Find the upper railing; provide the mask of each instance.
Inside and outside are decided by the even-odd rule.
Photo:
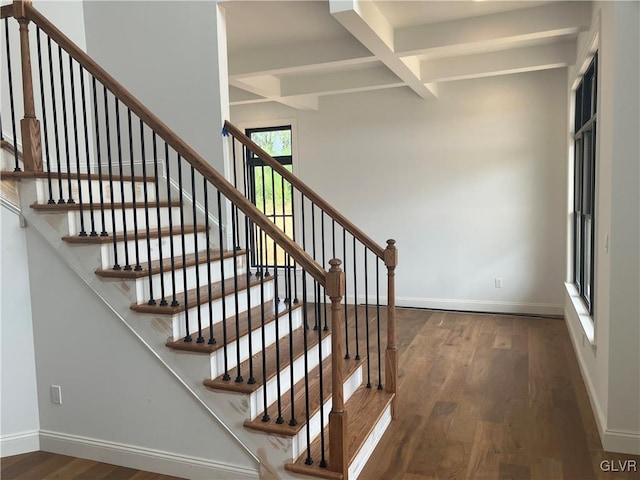
[[[331,456],[327,464],[324,446],[323,388],[320,393],[322,451],[320,464],[347,477],[347,436],[342,383],[346,359],[366,360],[367,385],[395,393],[397,372],[394,271],[398,260],[394,241],[390,240],[386,248],[381,247],[228,121],[224,129],[230,135],[233,158],[243,166],[239,176],[235,169],[231,183],[27,1],[17,1],[1,8],[6,50],[3,54],[10,100],[9,122],[1,112],[3,139],[15,146],[15,176],[45,178],[47,209],[78,208],[80,221],[69,240],[113,244],[113,264],[102,268],[149,276],[148,302],[140,311],[183,313],[184,325],[180,328],[185,342],[216,344],[220,339],[224,346],[224,381],[267,384],[264,302],[272,281],[274,311],[288,315],[289,331],[294,329],[292,311],[300,306],[305,325],[314,327],[313,334],[303,328],[305,366],[311,343],[317,344],[321,380],[324,332],[331,329],[332,411],[329,422]],[[256,205],[256,168],[261,168],[262,190],[270,184],[272,192],[290,190],[293,206],[291,225],[279,223],[276,206]],[[271,401],[264,387],[262,421],[297,425],[296,412],[304,412],[309,423],[309,387],[305,381],[306,407],[295,404],[293,368],[289,371],[290,418],[284,419],[279,403],[276,419],[266,413]],[[249,333],[260,327],[263,336],[256,346],[249,335],[248,358],[241,358],[239,348],[227,350],[228,339],[241,337],[243,320]],[[19,22],[20,59],[12,58],[10,17]],[[214,307],[214,301],[232,291],[233,301],[223,300],[220,314]],[[13,100],[19,84],[22,89],[22,116]],[[293,363],[294,345],[281,352],[276,339],[276,358],[288,354]],[[187,267],[196,264],[195,285],[188,282]],[[222,323],[221,338],[214,338],[214,323]],[[380,267],[387,269],[386,290],[380,279]],[[240,319],[239,306],[243,300],[247,307],[246,318]],[[264,162],[258,167],[250,163],[250,152]],[[225,250],[234,259],[230,267],[223,259]],[[213,271],[214,255],[219,255],[219,271]],[[387,339],[383,362],[382,338],[385,328]],[[309,434],[307,437],[308,463],[312,463]],[[185,253],[193,241],[195,256]],[[246,298],[238,298],[243,284],[246,288]],[[219,281],[218,292],[211,289],[216,277]],[[386,324],[380,324],[383,308],[387,318]],[[10,139],[5,137],[4,125],[9,125]],[[253,353],[263,351],[262,363]],[[20,142],[23,158],[16,156]],[[160,210],[168,206],[168,219]],[[13,81],[20,71],[21,83]],[[282,395],[278,376],[278,399]],[[332,265],[328,273],[321,265]],[[327,310],[326,297],[332,302]],[[255,286],[257,294],[248,293]]]

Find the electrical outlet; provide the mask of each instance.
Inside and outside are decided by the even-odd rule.
[[[495,288],[502,288],[502,278],[495,278]]]
[[[55,385],[51,385],[50,388],[50,393],[51,403],[53,404],[62,405],[61,386]]]

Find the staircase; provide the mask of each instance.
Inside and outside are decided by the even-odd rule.
[[[297,478],[301,474],[321,478],[356,479],[392,418],[396,392],[397,350],[395,344],[394,280],[397,252],[392,240],[384,250],[230,123],[224,127],[236,165],[243,166],[230,183],[26,1],[2,7],[3,28],[19,28],[21,58],[11,59],[12,44],[3,45],[12,95],[12,79],[22,80],[24,98],[12,99],[9,112],[2,110],[2,182],[18,183],[21,208],[29,226],[37,230],[65,261],[219,421],[262,462],[263,478]],[[249,155],[259,158],[271,173],[272,191],[277,182],[290,191],[297,215],[289,232],[250,200],[253,185],[249,171]],[[386,285],[381,285],[380,267],[388,272]]]

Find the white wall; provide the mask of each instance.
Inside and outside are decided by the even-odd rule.
[[[294,119],[297,127],[294,135],[298,153],[297,170],[300,177],[384,247],[387,238],[396,238],[400,255],[396,278],[398,305],[474,310],[562,314],[563,293],[565,176],[566,70],[557,70],[448,83],[441,86],[438,100],[423,101],[404,88],[322,98],[318,112],[302,112],[271,103],[232,107],[232,122],[245,126],[273,119]],[[503,289],[494,288],[494,278],[503,278]]]
[[[224,149],[221,133],[224,120],[228,118],[228,94],[226,58],[226,36],[223,11],[217,6],[217,2],[179,1],[143,1],[119,2],[89,1],[84,3],[84,19],[86,27],[87,52],[107,71],[219,171],[225,172]]]
[[[0,207],[1,234],[2,242],[0,250],[0,331],[1,349],[0,353],[1,365],[0,412],[0,453],[2,457],[39,450],[39,422],[36,383],[36,373],[34,352],[32,318],[30,299],[30,288],[26,254],[25,230],[20,227],[18,216],[4,207]]]
[[[596,206],[594,323],[590,322],[579,301],[570,295],[570,285],[565,300],[565,315],[590,398],[605,450],[640,454],[640,356],[637,345],[640,340],[640,307],[638,296],[640,289],[640,199],[639,144],[640,38],[640,11],[638,2],[601,2],[593,5],[593,24],[590,32],[580,36],[579,66],[587,55],[589,44],[599,34],[597,48],[599,53]],[[579,69],[569,76],[569,90],[580,73]],[[591,325],[596,331],[590,335]]]
[[[34,229],[27,229],[27,241],[32,291],[39,293],[32,299],[42,449],[49,451],[88,458],[182,477],[197,478],[250,478],[249,473],[258,471],[256,462],[149,350],[73,271],[62,261]],[[62,405],[51,404],[49,389],[50,385],[62,386]]]

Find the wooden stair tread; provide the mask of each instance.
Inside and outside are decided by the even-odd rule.
[[[291,418],[291,397],[290,392],[282,396],[281,403],[282,418],[285,422],[280,424],[276,423],[278,416],[277,401],[269,406],[267,410],[270,419],[267,423],[262,421],[262,416],[244,422],[245,427],[255,430],[288,436],[295,436],[306,424],[305,379],[303,378],[294,385],[294,398],[296,425],[288,425]],[[320,369],[318,365],[308,373],[309,382],[309,419],[320,410]],[[322,399],[324,404],[331,397],[332,373],[331,357],[330,355],[322,361],[322,374],[323,378]],[[344,378],[348,378],[364,362],[360,360],[345,360],[345,367]]]
[[[39,211],[51,211],[58,212],[62,211],[79,210],[81,205],[80,203],[50,204],[44,204],[37,203],[30,205],[30,208]],[[130,209],[134,208],[134,202],[114,202],[112,206],[110,199],[109,201],[103,201],[105,209]],[[151,209],[155,209],[159,207],[180,207],[180,201],[172,201],[171,204],[167,201],[162,201],[158,202],[154,201],[148,201],[147,206]],[[135,205],[136,208],[144,209],[145,205],[144,201],[137,201]],[[93,202],[94,213],[99,208],[100,202]],[[90,204],[82,202],[82,207],[88,211],[90,208]],[[149,215],[154,215],[156,214],[155,210],[150,210]]]
[[[135,304],[131,306],[132,310],[142,313],[148,313],[166,315],[173,315],[185,311],[185,292],[176,294],[176,299],[179,305],[175,306],[168,305],[164,306],[159,305]],[[236,282],[231,278],[224,280],[224,292],[222,281],[211,283],[211,300],[216,300],[228,295],[233,294],[236,289]],[[261,284],[260,278],[252,276],[250,281],[247,283],[246,275],[243,274],[239,276],[237,283],[237,292],[244,291],[248,286],[252,287]],[[194,288],[187,291],[187,308],[191,309],[199,304],[197,297],[198,289]],[[200,306],[209,302],[209,285],[205,284],[199,288],[200,298]],[[272,282],[274,277],[264,278],[264,283]],[[173,297],[167,294],[167,302],[171,301]]]
[[[205,343],[197,343],[196,341],[186,342],[184,340],[168,341],[165,346],[173,349],[183,351],[189,351],[199,353],[209,354],[223,348],[223,326],[221,321],[213,325],[213,336],[217,343],[213,344],[206,343],[209,339],[210,329],[209,327],[202,329],[202,335],[205,340]],[[265,302],[264,309],[265,318],[264,323],[265,325],[284,315],[288,314],[289,309],[286,305],[276,313],[274,302]],[[259,329],[262,323],[260,319],[262,314],[262,306],[256,306],[251,309],[251,331]],[[249,330],[248,319],[248,314],[246,310],[240,314],[238,319],[239,327],[239,336],[241,337],[247,334]],[[235,341],[237,338],[235,326],[235,316],[227,318],[227,344]],[[302,306],[298,304],[293,306],[292,311]]]
[[[47,172],[27,172],[23,171],[19,172],[9,171],[2,171],[0,174],[0,178],[27,179],[31,178],[44,179],[48,178]],[[144,182],[146,178],[146,183],[156,183],[156,178],[149,175],[145,177],[141,175],[125,175],[121,176],[114,173],[111,177],[114,182],[125,181],[132,181],[132,177],[134,182]],[[78,180],[78,174],[73,172],[69,173],[65,172],[51,172],[51,178],[55,178],[57,180],[58,177],[65,180],[69,178],[73,180]],[[79,176],[81,180],[86,180],[90,178],[92,180],[99,181],[100,177],[96,172],[89,175],[85,173],[80,173]],[[109,181],[108,173],[102,173],[102,181]]]
[[[105,236],[90,236],[68,235],[61,238],[68,243],[81,244],[96,244],[111,243],[114,241],[111,233]],[[149,238],[153,238],[169,236],[171,232],[168,227],[160,229],[154,228],[149,230]],[[125,238],[122,232],[115,232],[116,240],[119,242],[124,240],[129,241],[135,241],[135,236],[132,227],[131,231],[127,230],[127,235]],[[206,227],[198,224],[197,229],[192,225],[186,225],[184,228],[184,233],[187,234],[206,231]],[[138,240],[146,240],[147,236],[146,227],[138,227]],[[178,225],[173,228],[173,234],[176,235],[182,231]]]
[[[384,411],[394,398],[394,394],[381,390],[361,386],[345,404],[345,411],[347,415],[347,452],[349,466],[353,462],[365,441],[380,419]],[[311,443],[311,457],[315,462],[310,465],[304,464],[307,457],[306,449],[295,462],[286,464],[285,469],[294,472],[329,479],[341,479],[342,475],[319,466],[321,457],[321,444],[320,435]],[[329,442],[329,430],[328,425],[325,430],[325,459],[330,459]]]
[[[238,370],[236,367],[229,370],[230,380],[224,380],[220,377],[213,379],[208,379],[203,382],[205,386],[215,390],[222,390],[248,394],[252,393],[262,386],[262,353],[258,352],[253,355],[253,365],[256,382],[250,385],[247,378],[242,382],[235,382]],[[265,349],[266,365],[266,377],[267,381],[274,377],[278,371],[289,364],[290,353],[289,344],[289,335],[285,335],[278,343],[280,354],[280,360],[279,365],[276,361],[276,342]],[[304,353],[304,327],[299,327],[293,331],[292,337],[293,347],[293,360],[299,358]],[[249,358],[240,364],[240,371],[244,377],[249,375]],[[308,340],[307,345],[310,350],[318,341],[318,335],[308,335]],[[328,331],[322,331],[322,339],[331,333]],[[313,333],[313,328],[307,331]]]
[[[109,278],[115,278],[134,279],[149,276],[149,262],[141,262],[142,271],[130,270],[96,269],[95,273],[99,276]],[[225,259],[233,257],[233,251],[223,251],[222,253],[218,250],[213,249],[209,251],[209,258],[213,261],[218,261],[221,257]],[[186,255],[186,266],[189,267],[196,265],[196,253]],[[151,261],[151,274],[160,274],[160,260]],[[170,258],[165,258],[162,262],[162,272],[168,272],[172,271]],[[207,251],[205,250],[198,253],[197,258],[199,264],[207,263]],[[182,256],[178,255],[174,262],[174,268],[179,269],[183,268],[183,263]],[[245,256],[245,250],[236,250],[236,256]]]

